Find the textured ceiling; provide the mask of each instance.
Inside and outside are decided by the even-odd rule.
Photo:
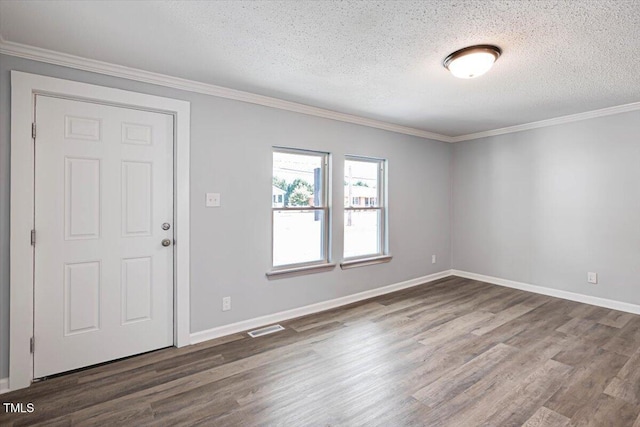
[[[498,1],[437,1],[290,1],[142,2],[0,1],[0,33],[5,40],[312,105],[453,136],[477,132],[640,101],[640,0]],[[440,64],[447,54],[462,47],[480,43],[497,44],[504,52],[489,74],[473,80],[454,79]]]

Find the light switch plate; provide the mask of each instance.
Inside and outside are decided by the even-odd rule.
[[[220,207],[221,205],[221,198],[220,193],[206,193],[206,204],[205,202],[206,207]]]
[[[597,274],[598,273],[592,272],[588,272],[588,276],[587,279],[589,283],[596,284],[598,283]]]

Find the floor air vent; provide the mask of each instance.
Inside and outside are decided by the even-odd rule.
[[[273,333],[280,331],[285,329],[285,328],[278,324],[276,324],[248,332],[249,333],[247,334],[253,338]]]

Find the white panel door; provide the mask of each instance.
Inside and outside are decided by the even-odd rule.
[[[43,96],[36,96],[35,187],[35,326],[34,377],[38,378],[173,345],[173,116],[94,103]]]

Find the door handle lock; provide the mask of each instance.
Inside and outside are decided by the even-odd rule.
[[[163,239],[161,243],[163,245],[161,246],[167,247],[171,245],[171,240],[169,239]]]

